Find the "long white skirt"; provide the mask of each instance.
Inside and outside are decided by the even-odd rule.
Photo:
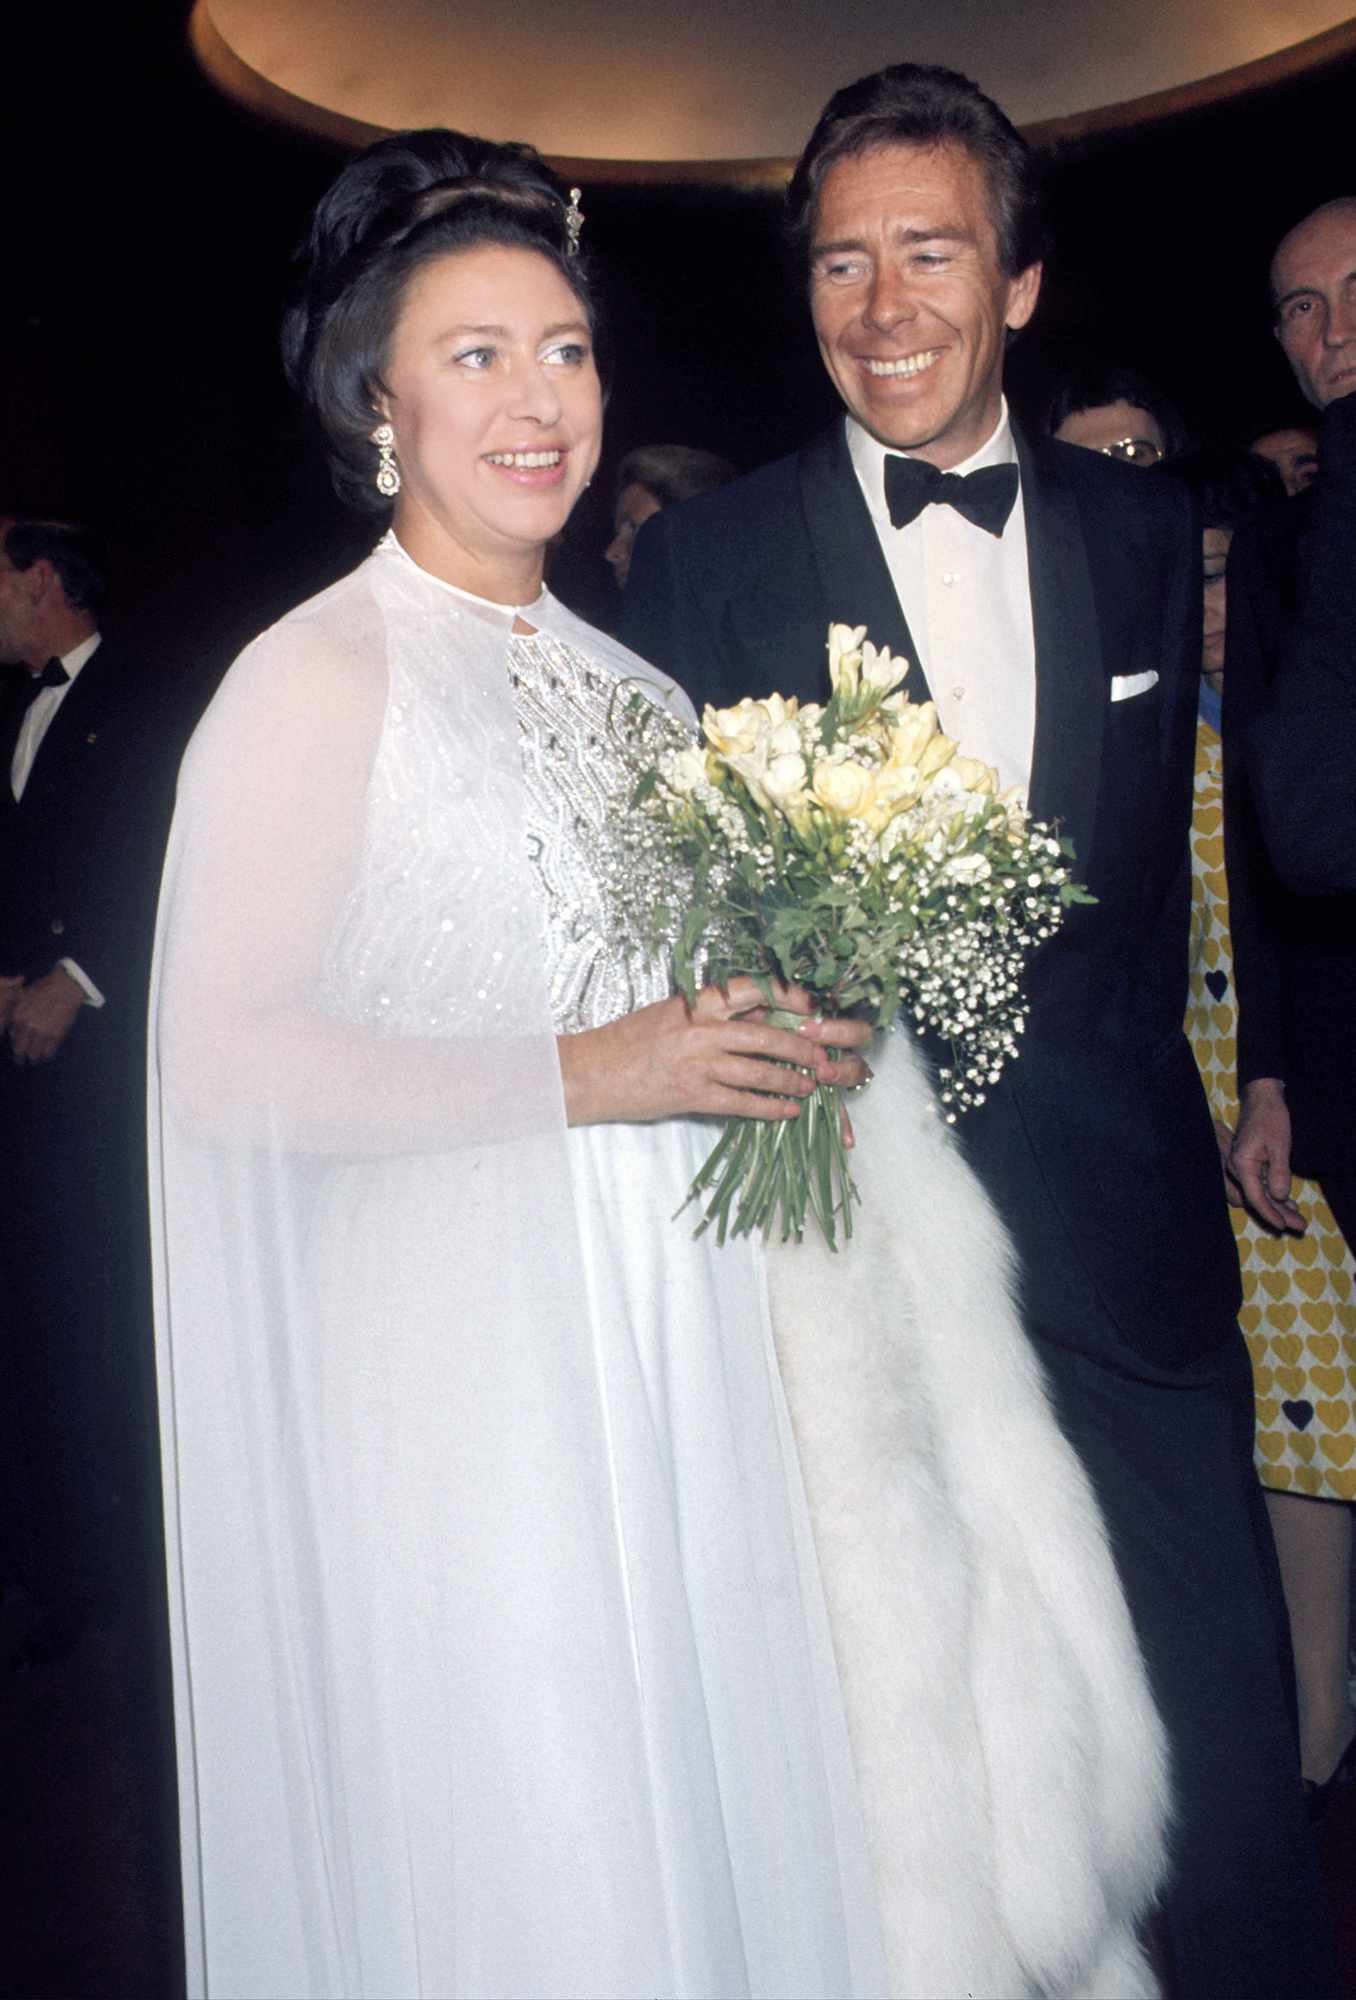
[[[775,1346],[760,1251],[691,1238],[691,1218],[670,1219],[714,1134],[701,1126],[607,1128],[456,1156],[311,1166],[304,1250],[280,1267],[320,1275],[279,1309],[180,1294],[163,1357],[190,1990],[222,2000],[684,1995],[684,2000],[934,2000],[943,1995],[1139,2000],[1155,1991],[1134,1934],[1163,1871],[1164,1751],[1095,1505],[1053,1418],[1007,1295],[1007,1244],[936,1115],[909,1043],[893,1037],[859,1113],[860,1234],[836,1259],[811,1244],[772,1253]],[[567,1159],[582,1275],[559,1272],[534,1238],[522,1193]],[[255,1324],[290,1327],[285,1353],[251,1343]]]
[[[590,1324],[561,1327],[551,1267],[539,1268],[521,1191],[533,1181],[532,1147],[316,1168],[308,1262],[321,1283],[293,1303],[290,1353],[245,1355],[219,1312],[212,1337],[175,1346],[167,1440],[177,1474],[178,1697],[192,1989],[215,1999],[410,1996],[874,1996],[886,1990],[875,1897],[818,1570],[770,1332],[761,1255],[746,1244],[719,1250],[672,1217],[713,1133],[674,1123],[567,1136]]]

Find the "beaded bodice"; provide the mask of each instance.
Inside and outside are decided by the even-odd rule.
[[[438,1036],[465,1032],[512,1035],[522,1024],[525,997],[546,976],[555,1033],[594,1028],[668,992],[664,967],[628,951],[609,915],[599,864],[609,815],[622,807],[634,776],[607,749],[610,713],[618,683],[614,674],[573,645],[539,632],[507,638],[508,705],[468,702],[443,649],[397,649],[390,662],[390,696],[367,797],[361,859],[327,954],[323,984],[326,1010],[384,1033]],[[523,842],[517,864],[501,847],[512,838]]]
[[[508,669],[520,726],[520,744],[529,798],[527,854],[541,896],[553,1016],[558,1033],[598,1026],[667,994],[668,980],[662,965],[625,950],[610,919],[596,861],[606,842],[608,815],[622,809],[633,778],[609,753],[610,715],[618,684],[613,676],[576,648],[540,633],[512,638]]]

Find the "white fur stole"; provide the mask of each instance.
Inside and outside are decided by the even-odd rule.
[[[863,1197],[853,1241],[834,1256],[816,1238],[769,1255],[776,1344],[806,1484],[878,1887],[894,2000],[1152,2000],[1158,1990],[1135,1933],[1163,1877],[1168,1806],[1167,1754],[1096,1502],[1080,1463],[1058,1429],[1012,1298],[1012,1253],[1004,1229],[938,1113],[926,1068],[909,1034],[896,1030],[873,1055],[877,1079],[854,1104],[854,1174]]]

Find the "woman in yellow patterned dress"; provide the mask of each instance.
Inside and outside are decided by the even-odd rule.
[[[1256,957],[1260,914],[1267,908],[1269,883],[1255,879],[1264,864],[1231,825],[1229,875],[1225,872],[1224,775],[1220,721],[1225,629],[1225,562],[1235,525],[1271,495],[1245,455],[1200,454],[1186,471],[1202,496],[1205,625],[1192,832],[1193,901],[1191,971],[1186,1025],[1215,1116],[1245,1292],[1240,1319],[1253,1361],[1256,1398],[1256,1461],[1277,1543],[1294,1641],[1300,1713],[1302,1767],[1315,1813],[1326,1804],[1331,1787],[1352,1777],[1354,1719],[1346,1688],[1353,1499],[1356,1495],[1356,1264],[1316,1180],[1272,1178],[1266,1222],[1244,1205],[1239,1183],[1228,1167],[1239,1120],[1238,1015],[1229,892],[1236,898],[1235,930]],[[1278,1122],[1288,1156],[1289,1122],[1283,1077],[1253,1073],[1243,1085],[1250,1112]],[[1244,983],[1260,1012],[1280,982],[1282,954],[1278,946]]]

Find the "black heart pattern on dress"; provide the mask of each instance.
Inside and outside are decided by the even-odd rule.
[[[1282,1411],[1294,1427],[1304,1431],[1313,1419],[1314,1413],[1313,1405],[1307,1399],[1298,1401],[1286,1401],[1282,1403]]]
[[[1222,1000],[1228,988],[1228,978],[1226,973],[1220,970],[1207,971],[1205,975],[1205,984],[1217,1002]]]

